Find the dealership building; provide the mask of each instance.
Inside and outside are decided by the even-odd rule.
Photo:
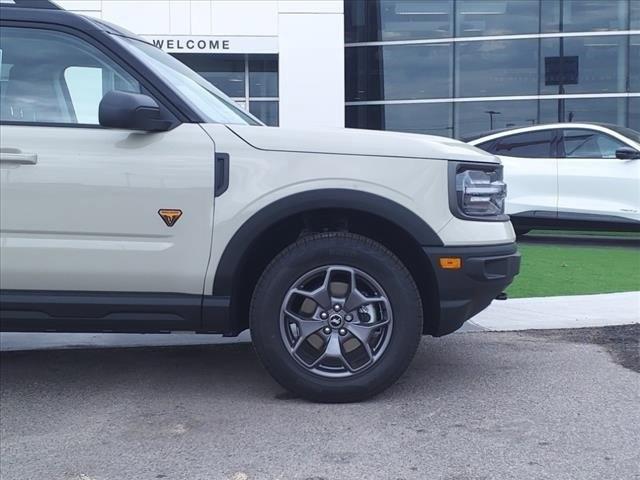
[[[492,129],[559,121],[589,121],[608,122],[640,129],[640,0],[58,0],[58,4],[68,9],[113,22],[143,36],[191,67],[269,125],[346,127],[380,129],[459,137]]]

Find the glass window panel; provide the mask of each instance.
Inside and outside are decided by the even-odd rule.
[[[540,123],[561,122],[594,122],[609,123],[619,125],[625,125],[626,121],[626,98],[582,98],[580,99],[544,100],[540,100]],[[562,108],[564,104],[564,116],[557,114]]]
[[[386,40],[405,40],[435,38],[445,38],[453,36],[453,0],[345,0],[345,39],[347,43]]]
[[[617,30],[627,30],[627,16],[628,0],[565,0],[559,7],[561,14],[561,22],[552,14],[543,14],[543,32],[555,32],[559,31],[570,32],[583,32]]]
[[[631,92],[640,92],[640,35],[630,35],[629,66],[629,87]]]
[[[277,55],[249,55],[249,83],[250,89],[248,94],[252,97],[278,97],[278,59]]]
[[[633,97],[629,99],[629,118],[628,127],[640,133],[640,97]]]
[[[264,123],[269,126],[279,126],[279,105],[277,101],[250,101],[249,103],[250,112],[258,118]]]
[[[30,122],[63,124],[74,123],[97,125],[99,121],[98,117],[99,103],[107,92],[117,90],[139,93],[141,88],[138,82],[95,47],[67,33],[25,28],[3,27],[0,31],[2,74],[4,85],[0,102],[0,120],[15,122]]]
[[[436,135],[452,137],[452,103],[437,103],[433,104],[380,105],[346,106],[346,126],[350,128],[358,128],[395,131]]]
[[[452,61],[453,49],[451,44],[429,44],[427,45],[410,45],[375,47],[352,47],[346,49],[345,59],[346,71],[346,101],[441,98],[448,98],[452,96]]]
[[[497,140],[492,149],[492,154],[526,158],[552,158],[551,147],[555,134],[555,130],[543,130],[507,136]]]
[[[455,123],[455,134],[457,138],[470,136],[484,132],[511,127],[533,125],[537,123],[537,100],[521,100],[519,101],[496,101],[474,102],[460,102],[456,104]]]
[[[541,32],[558,32],[560,29],[560,4],[561,0],[541,0]]]
[[[461,42],[456,46],[456,61],[457,95],[462,97],[477,96],[534,95],[538,93],[538,39],[533,39],[520,40]]]
[[[627,145],[608,135],[590,130],[578,129],[565,129],[563,133],[564,158],[616,158],[616,150]]]
[[[630,27],[632,30],[636,30],[640,29],[640,0],[630,0]]]
[[[172,55],[185,64],[227,95],[231,97],[241,97],[245,96],[245,65],[244,55],[231,55],[225,54],[217,55],[213,54],[191,53],[177,53]]]
[[[626,62],[627,38],[615,36],[595,36],[593,37],[574,37],[546,39],[542,39],[541,78],[541,93],[559,93],[559,85],[547,85],[546,78],[545,61],[546,57],[556,57],[560,56],[561,41],[564,45],[564,58],[578,56],[578,75],[577,84],[564,84],[564,93],[603,93],[626,92]]]
[[[471,36],[538,33],[539,29],[539,20],[540,4],[539,0],[458,0],[456,7],[456,31],[458,36]]]

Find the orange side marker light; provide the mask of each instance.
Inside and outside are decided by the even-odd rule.
[[[462,268],[462,259],[459,257],[441,257],[439,260],[440,267],[443,269],[452,270],[456,270]]]

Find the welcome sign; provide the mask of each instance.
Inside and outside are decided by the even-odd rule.
[[[252,37],[248,36],[238,37],[202,36],[178,35],[156,35],[154,36],[145,36],[145,39],[161,50],[170,53],[278,53],[278,41],[277,37]]]

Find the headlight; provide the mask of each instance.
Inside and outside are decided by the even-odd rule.
[[[504,213],[504,204],[507,191],[506,185],[503,181],[502,165],[481,165],[460,163],[453,166],[454,184],[450,188],[455,188],[455,206],[451,205],[453,213],[462,218],[506,221]]]

